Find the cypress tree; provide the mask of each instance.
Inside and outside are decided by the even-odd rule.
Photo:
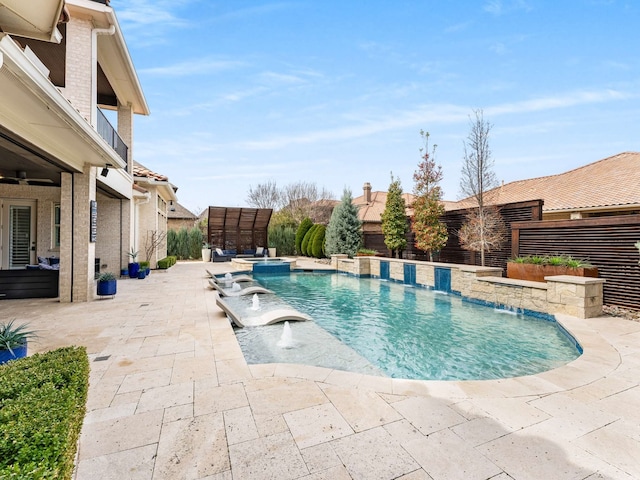
[[[326,227],[322,224],[318,225],[311,242],[311,246],[310,250],[313,257],[320,258],[324,258],[323,252],[323,248],[325,240]]]
[[[406,235],[408,231],[408,226],[406,214],[406,206],[400,181],[391,175],[391,183],[388,190],[384,211],[381,216],[382,228],[385,244],[396,258],[402,258],[402,251],[406,248],[407,242]]]
[[[295,244],[295,249],[298,254],[302,254],[302,250],[301,248],[303,239],[307,232],[313,225],[312,221],[309,217],[305,217],[302,221],[299,226],[296,233]]]
[[[311,254],[309,250],[309,245],[312,239],[316,229],[318,225],[314,224],[307,232],[305,235],[301,245],[301,251],[303,256],[311,256]]]

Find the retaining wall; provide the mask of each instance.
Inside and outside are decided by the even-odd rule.
[[[503,270],[499,268],[375,257],[357,257],[350,259],[345,255],[332,255],[332,266],[338,271],[348,273],[356,276],[386,279],[433,289],[439,289],[490,305],[531,313],[564,314],[580,318],[588,318],[600,316],[602,312],[604,279],[563,275],[545,277],[546,282],[535,282],[510,279],[502,277]]]

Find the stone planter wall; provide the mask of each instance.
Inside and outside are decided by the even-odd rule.
[[[545,277],[562,275],[566,275],[584,277],[598,277],[598,269],[595,267],[581,267],[573,268],[565,266],[545,265],[532,264],[512,262],[507,262],[507,278],[541,282],[545,281]]]
[[[602,312],[604,279],[567,275],[547,276],[546,281],[538,282],[506,278],[502,277],[502,269],[498,268],[393,259],[382,259],[375,257],[358,257],[354,259],[333,255],[332,264],[336,270],[358,276],[380,277],[380,261],[389,262],[389,279],[404,283],[404,263],[416,264],[416,283],[427,288],[435,288],[435,268],[449,269],[451,274],[451,291],[464,297],[481,301],[488,304],[521,311],[525,310],[548,314],[565,314],[580,318],[598,317]]]

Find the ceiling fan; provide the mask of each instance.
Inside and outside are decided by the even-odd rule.
[[[16,176],[14,177],[8,176],[4,176],[0,174],[0,180],[10,180],[17,181],[21,185],[28,185],[32,182],[41,183],[54,183],[53,180],[46,178],[28,178],[26,171],[16,171]]]

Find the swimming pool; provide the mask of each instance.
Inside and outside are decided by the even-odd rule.
[[[446,295],[393,282],[334,274],[291,273],[287,275],[272,275],[256,276],[257,280],[298,310],[310,315],[318,325],[388,376],[397,378],[455,380],[505,378],[533,374],[559,367],[577,358],[581,354],[575,342],[555,321],[507,313],[469,302],[455,295]],[[238,339],[249,363],[260,363],[260,352],[252,349],[252,340],[243,338],[241,333]],[[273,336],[282,330],[281,324],[252,331],[250,336],[257,337]],[[274,358],[273,348],[264,363],[285,360]],[[301,337],[306,342],[313,342],[313,334]],[[293,335],[297,338],[296,327],[309,329],[292,323]],[[265,350],[260,339],[257,349]]]

